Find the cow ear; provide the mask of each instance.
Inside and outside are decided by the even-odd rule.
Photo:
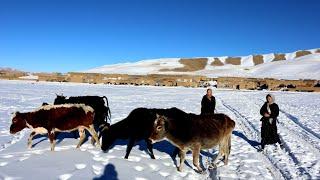
[[[157,119],[161,116],[160,115],[156,113],[156,117]]]

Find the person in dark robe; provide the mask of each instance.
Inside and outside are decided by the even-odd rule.
[[[203,96],[201,103],[201,115],[203,115],[214,114],[216,103],[215,97],[212,94],[212,89],[208,88],[210,89],[207,89],[207,91],[206,95]]]
[[[277,104],[275,102],[275,98],[273,95],[269,94],[266,96],[266,100],[267,100],[261,108],[259,113],[263,116],[260,121],[262,121],[261,132],[261,150],[263,150],[265,146],[265,145],[279,143],[281,147],[283,147],[282,146],[277,130],[277,118],[279,114],[279,108]]]

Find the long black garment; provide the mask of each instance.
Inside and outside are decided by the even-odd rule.
[[[211,97],[211,99],[210,101],[207,97],[207,95],[204,95],[201,102],[201,115],[208,114],[214,114],[215,107],[216,105],[216,101],[214,96]]]
[[[277,118],[279,114],[279,108],[277,104],[275,103],[269,105],[269,107],[271,112],[270,117],[264,117],[264,113],[268,113],[267,106],[267,101],[261,108],[260,110],[260,114],[263,116],[260,121],[262,121],[261,132],[261,144],[263,149],[265,144],[273,144],[279,142],[277,143],[281,144],[278,133],[277,132]],[[270,118],[273,118],[272,123],[270,123]]]

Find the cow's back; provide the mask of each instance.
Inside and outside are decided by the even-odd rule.
[[[170,128],[170,133],[174,138],[179,139],[180,142],[184,144],[191,144],[199,142],[203,145],[207,144],[209,146],[217,145],[221,140],[224,137],[231,133],[236,123],[227,116],[223,114],[207,115],[201,115],[189,114],[183,119],[171,119],[169,124]]]
[[[60,130],[69,130],[77,128],[79,126],[84,126],[89,127],[93,122],[94,113],[91,107],[82,105],[71,105],[67,106],[56,106],[52,108],[48,109],[43,109],[38,111],[39,115],[42,117],[44,121],[47,121],[47,127],[50,131],[50,128],[56,128]]]

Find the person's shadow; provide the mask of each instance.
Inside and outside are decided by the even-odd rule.
[[[236,131],[234,130],[232,133],[232,134],[241,138],[248,142],[250,145],[256,149],[260,149],[257,147],[261,144],[260,143],[254,140],[251,140],[246,137],[242,132]]]
[[[104,172],[100,177],[96,177],[92,179],[94,180],[118,180],[119,178],[118,179],[118,174],[116,170],[114,165],[109,163],[109,164],[106,165],[104,171]]]

